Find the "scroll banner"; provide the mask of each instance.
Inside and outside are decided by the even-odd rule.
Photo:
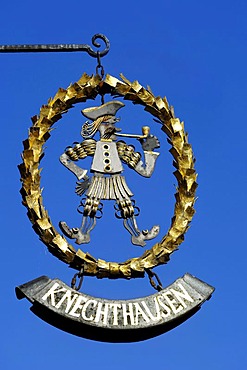
[[[211,297],[214,288],[191,275],[187,273],[184,276],[178,279],[171,285],[155,294],[146,297],[127,300],[112,300],[97,298],[78,292],[74,290],[58,279],[51,279],[45,276],[40,277],[16,288],[16,294],[18,299],[27,298],[32,304],[31,311],[43,320],[56,327],[62,330],[84,338],[106,342],[133,342],[145,340],[169,331],[186,320],[199,310],[202,304]]]

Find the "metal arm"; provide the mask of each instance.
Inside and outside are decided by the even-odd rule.
[[[68,155],[65,153],[60,156],[60,162],[74,174],[78,179],[79,180],[84,180],[88,179],[87,172],[87,170],[82,169],[69,159]]]
[[[102,51],[94,51],[89,45],[85,44],[51,44],[43,45],[45,44],[27,45],[0,45],[0,53],[7,53],[30,52],[67,52],[84,51],[88,53],[91,57],[97,58],[105,56],[109,51],[110,47],[110,43],[108,38],[104,35],[99,33],[100,34],[95,34],[92,38],[92,45],[98,48],[102,46],[95,40],[100,39],[105,43],[105,49]]]
[[[134,169],[135,171],[144,177],[151,177],[152,174],[154,170],[156,161],[159,155],[159,153],[150,151],[144,151],[145,164],[143,161],[139,161],[135,168]]]

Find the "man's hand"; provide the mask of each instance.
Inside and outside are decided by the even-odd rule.
[[[83,182],[76,182],[76,186],[75,191],[77,195],[82,196],[87,189],[89,188],[90,182],[90,178],[88,177],[87,176]]]

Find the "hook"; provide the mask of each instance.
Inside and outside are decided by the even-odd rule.
[[[89,47],[88,53],[89,55],[98,59],[98,61],[100,60],[99,57],[103,57],[104,56],[108,53],[110,48],[110,44],[109,40],[105,35],[98,33],[99,34],[95,34],[92,38],[92,43],[95,47],[99,48],[101,45],[95,40],[99,39],[103,40],[105,44],[105,49],[102,51],[97,51],[95,52]]]

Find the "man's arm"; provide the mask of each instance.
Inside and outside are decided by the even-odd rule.
[[[60,157],[60,162],[74,174],[78,179],[79,180],[88,180],[87,171],[88,170],[82,169],[73,162],[66,153],[63,153]]]
[[[144,151],[144,155],[145,163],[142,163],[144,162],[140,160],[136,166],[135,166],[134,170],[141,175],[145,177],[151,177],[152,173],[153,173],[156,161],[159,155],[159,153],[151,151]]]
[[[145,159],[144,163],[140,160],[134,168],[136,172],[145,177],[151,177],[152,173],[153,173],[156,161],[159,155],[159,153],[158,152],[154,152],[153,149],[161,147],[159,141],[156,136],[150,135],[145,139],[140,140],[142,147],[144,151],[144,159]]]

